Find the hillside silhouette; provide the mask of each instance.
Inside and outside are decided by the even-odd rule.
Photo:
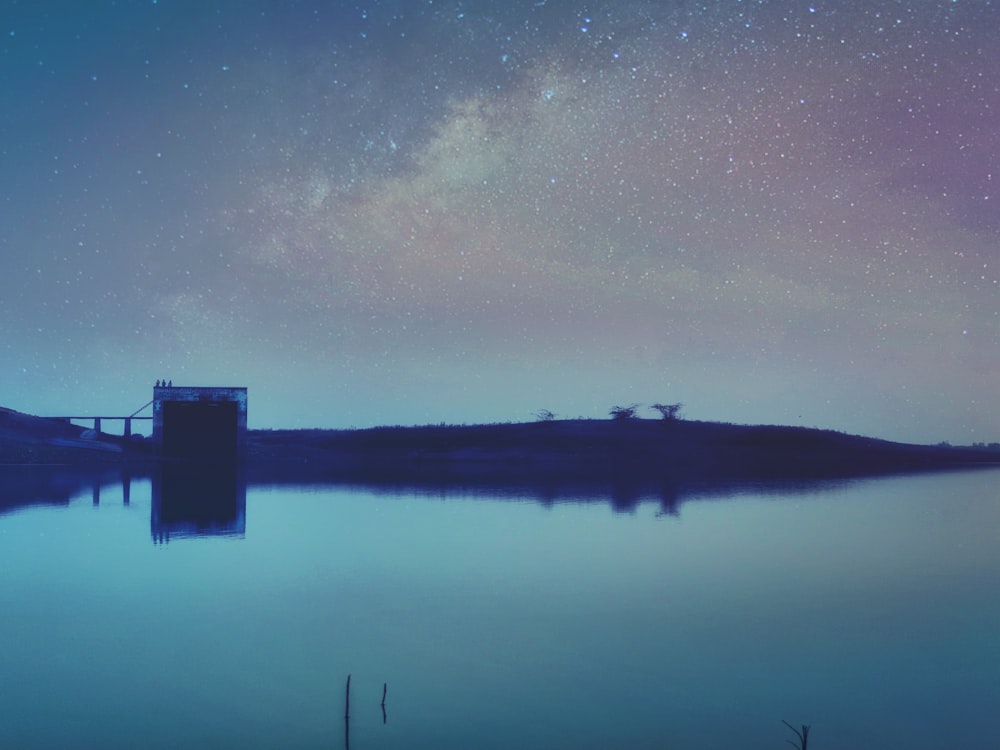
[[[778,426],[753,426],[682,420],[611,419],[607,420],[553,420],[525,423],[372,428],[357,430],[272,430],[251,432],[249,442],[251,474],[281,468],[304,470],[315,469],[364,481],[472,480],[487,481],[492,477],[507,482],[522,477],[530,479],[617,480],[727,481],[738,480],[822,479],[1000,464],[1000,452],[993,450],[907,444],[813,428]]]

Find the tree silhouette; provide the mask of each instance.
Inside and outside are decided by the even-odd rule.
[[[640,405],[641,404],[633,404],[626,406],[617,405],[612,407],[609,412],[610,416],[615,420],[619,420],[623,421],[632,419],[636,417],[636,412]]]
[[[547,409],[541,409],[534,412],[535,418],[539,421],[545,422],[546,421],[553,421],[556,417],[555,413]]]
[[[671,421],[679,418],[679,413],[682,408],[683,404],[680,403],[668,404],[657,403],[652,405],[651,408],[659,412],[664,420]]]

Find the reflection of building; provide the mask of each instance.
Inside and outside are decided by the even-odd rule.
[[[242,454],[245,445],[247,425],[247,389],[243,387],[190,387],[158,386],[154,388],[153,409],[153,442],[158,452],[165,456],[190,461],[221,463],[235,463]]]
[[[245,537],[246,487],[243,471],[235,465],[206,465],[194,466],[186,465],[164,465],[153,475],[150,526],[154,542],[164,543],[173,538],[216,536],[228,536],[241,538]]]

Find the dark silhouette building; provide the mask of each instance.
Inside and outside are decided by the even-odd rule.
[[[154,387],[153,406],[153,441],[157,451],[165,457],[191,462],[224,464],[237,463],[242,457],[246,442],[247,422],[247,389],[243,387],[198,387],[162,385]]]

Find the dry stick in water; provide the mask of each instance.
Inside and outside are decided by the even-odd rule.
[[[345,750],[350,750],[350,724],[349,720],[350,704],[350,689],[351,675],[349,674],[347,678],[345,701],[345,713],[344,717],[345,721],[344,728],[344,733]]]
[[[349,719],[350,705],[350,691],[351,675],[349,674],[347,678],[346,688],[345,707],[345,721]]]
[[[798,745],[790,740],[785,740],[794,747],[798,747],[801,750],[807,750],[808,737],[810,729],[810,725],[802,725],[801,730],[800,731],[783,719],[782,722],[784,724],[796,734],[799,739]]]

